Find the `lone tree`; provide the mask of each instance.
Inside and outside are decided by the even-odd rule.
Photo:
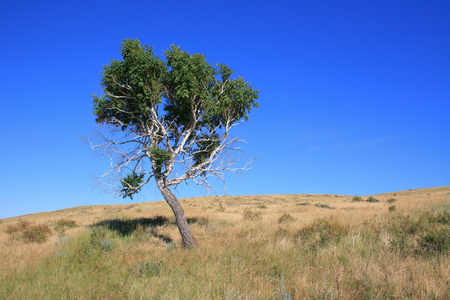
[[[247,169],[248,163],[237,166],[240,156],[236,155],[240,150],[236,143],[242,141],[237,137],[232,137],[229,132],[233,127],[248,119],[248,114],[252,108],[257,107],[258,92],[240,77],[232,78],[233,70],[225,64],[210,65],[201,54],[190,54],[173,45],[163,53],[165,60],[155,54],[152,47],[141,45],[139,40],[125,39],[122,44],[121,50],[122,60],[111,60],[110,64],[105,66],[102,74],[101,83],[103,95],[93,95],[94,109],[97,124],[106,124],[109,134],[99,133],[91,143],[93,149],[111,158],[111,168],[100,177],[100,182],[107,185],[115,194],[131,198],[153,179],[175,215],[176,223],[182,238],[182,244],[185,248],[198,244],[188,224],[182,207],[169,187],[176,186],[187,179],[211,189],[209,180],[212,175],[224,180],[224,171],[238,172]]]

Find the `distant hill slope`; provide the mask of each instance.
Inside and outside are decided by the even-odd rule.
[[[277,195],[224,196],[210,196],[187,198],[181,198],[180,201],[187,212],[194,211],[222,210],[227,211],[260,205],[273,206],[284,206],[303,202],[316,203],[332,204],[339,208],[346,208],[355,195],[313,194],[281,194]],[[105,205],[92,205],[76,207],[49,212],[38,213],[4,219],[0,219],[0,232],[6,224],[20,220],[26,220],[32,222],[44,222],[57,220],[59,218],[74,218],[81,224],[87,224],[96,219],[114,217],[120,215],[124,215],[136,217],[150,215],[167,214],[171,215],[170,209],[165,201],[159,201],[135,203],[131,201],[129,204]],[[371,196],[384,201],[390,198],[398,198],[400,209],[404,205],[408,208],[418,207],[432,203],[444,201],[450,201],[450,186],[442,187],[414,189],[402,191],[385,193],[373,195],[361,196],[364,200]]]

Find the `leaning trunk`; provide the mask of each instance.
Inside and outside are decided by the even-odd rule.
[[[182,240],[182,246],[186,248],[199,245],[198,244],[188,223],[183,209],[176,197],[166,185],[164,180],[160,179],[161,180],[157,180],[157,185],[166,201],[171,208],[175,216],[176,220],[176,224],[179,230]]]

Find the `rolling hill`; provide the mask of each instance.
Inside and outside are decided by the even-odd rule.
[[[327,299],[402,298],[429,298],[444,299],[449,296],[450,261],[448,252],[450,227],[450,186],[444,187],[411,190],[359,197],[344,195],[309,194],[249,196],[216,196],[180,199],[201,247],[184,251],[179,245],[179,236],[169,207],[164,201],[113,205],[84,206],[5,219],[0,221],[0,246],[1,298],[14,299],[28,296],[32,298],[66,298],[89,299],[127,298],[210,299],[286,299],[317,298]]]

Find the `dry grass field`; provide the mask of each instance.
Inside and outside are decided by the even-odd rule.
[[[169,207],[165,202],[130,203],[123,205],[85,206],[0,220],[0,299],[450,299],[450,186],[436,188],[412,190],[373,195],[373,202],[367,201],[370,196],[317,195],[220,196],[180,199],[201,247],[186,250],[180,247],[180,238]]]

